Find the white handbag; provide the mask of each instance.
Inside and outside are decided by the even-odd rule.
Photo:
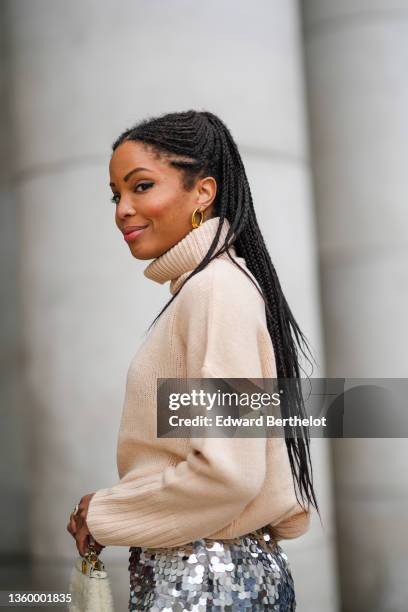
[[[91,543],[84,557],[78,556],[75,561],[71,573],[69,591],[71,595],[71,601],[68,607],[70,612],[114,612],[114,607],[112,594],[108,575],[104,563],[100,560],[92,543]]]

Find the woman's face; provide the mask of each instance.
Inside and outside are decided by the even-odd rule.
[[[126,232],[139,226],[143,229],[129,233],[126,241],[133,256],[138,259],[145,260],[156,258],[173,246],[192,230],[191,217],[194,210],[198,208],[204,212],[203,222],[212,216],[212,203],[216,194],[216,180],[212,177],[200,178],[191,191],[184,191],[180,171],[169,164],[164,157],[159,158],[151,148],[138,141],[125,141],[114,150],[109,166],[110,181],[115,209],[115,223],[126,239]],[[198,211],[194,218],[199,224],[201,216]]]

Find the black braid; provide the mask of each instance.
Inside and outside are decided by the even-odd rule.
[[[197,267],[193,270],[152,322],[150,328],[178,294],[185,282],[204,267],[219,254],[226,252],[232,261],[254,282],[244,269],[234,260],[229,251],[229,247],[233,242],[237,255],[244,258],[248,269],[258,281],[265,304],[267,325],[274,349],[278,378],[296,379],[293,400],[281,403],[282,416],[305,416],[303,394],[301,389],[298,346],[310,363],[302,347],[303,343],[312,355],[305,337],[301,331],[288,305],[259,227],[255,212],[250,188],[241,156],[228,128],[217,116],[210,112],[190,110],[185,112],[177,112],[146,119],[122,133],[112,146],[113,151],[126,140],[138,141],[150,146],[155,154],[166,157],[168,163],[181,170],[184,189],[190,190],[198,178],[205,176],[213,176],[217,183],[217,191],[213,206],[214,216],[220,216],[220,223],[213,241],[206,255]],[[297,500],[304,507],[302,503],[305,499],[320,513],[313,485],[313,472],[310,454],[309,430],[304,426],[293,428],[285,425],[285,438]],[[225,218],[231,227],[221,248],[213,255]],[[296,488],[300,491],[302,501],[299,500]]]

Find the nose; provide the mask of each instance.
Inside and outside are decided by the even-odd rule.
[[[121,197],[120,201],[116,208],[116,214],[120,219],[125,218],[128,216],[132,216],[137,213],[132,202],[130,198],[124,196],[122,197]]]

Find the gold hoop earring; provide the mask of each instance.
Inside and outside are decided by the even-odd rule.
[[[198,211],[198,209],[199,208],[197,208],[193,211],[191,220],[192,226],[193,228],[197,228],[202,224],[204,216],[204,212],[203,211]],[[195,215],[197,210],[201,216],[200,222],[197,224],[195,220]]]

